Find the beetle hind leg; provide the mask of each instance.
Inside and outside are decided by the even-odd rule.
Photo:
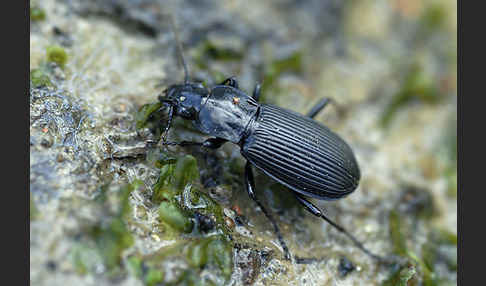
[[[329,98],[323,98],[308,112],[306,116],[312,118],[313,118],[329,104],[329,102],[331,102],[333,101]]]
[[[259,99],[261,92],[261,86],[258,82],[255,86],[252,96],[254,100],[255,99],[258,103]]]
[[[374,254],[364,247],[362,243],[357,240],[354,236],[341,226],[331,220],[325,216],[323,212],[317,207],[301,195],[300,194],[296,194],[297,199],[307,210],[316,216],[320,217],[330,224],[340,232],[346,235],[350,239],[352,240],[355,245],[365,253],[377,261],[382,262],[391,263],[391,261],[386,258]]]
[[[278,238],[280,244],[284,252],[285,259],[290,260],[291,255],[285,242],[283,239],[282,235],[278,226],[271,214],[265,209],[260,201],[256,198],[255,189],[255,184],[253,174],[253,172],[251,168],[251,164],[247,161],[245,168],[245,183],[246,189],[251,199],[256,203],[273,226],[275,232]]]
[[[205,147],[211,149],[217,149],[227,142],[227,140],[220,138],[210,138],[202,142],[193,142],[189,141],[173,142],[165,142],[165,141],[160,144],[164,145],[168,145],[187,146],[198,146]]]

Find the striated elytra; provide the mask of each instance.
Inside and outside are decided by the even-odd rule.
[[[249,127],[249,135],[244,139],[241,154],[256,167],[275,180],[296,192],[306,196],[327,200],[338,199],[352,192],[357,188],[360,177],[360,171],[352,150],[341,138],[326,127],[309,118],[288,110],[272,105],[262,104],[256,118]]]

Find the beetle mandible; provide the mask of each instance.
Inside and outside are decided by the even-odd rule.
[[[191,82],[173,18],[171,17],[179,55],[184,69],[184,83],[171,85],[158,97],[159,101],[169,108],[167,125],[161,139],[161,145],[198,146],[217,149],[227,142],[237,144],[243,157],[247,160],[244,172],[245,187],[250,197],[259,207],[272,224],[283,250],[286,259],[290,259],[290,253],[283,239],[278,226],[272,216],[256,197],[252,165],[293,192],[297,200],[312,214],[323,219],[351,239],[356,246],[368,255],[379,261],[386,261],[383,257],[373,254],[345,229],[331,220],[316,206],[306,198],[309,197],[321,200],[336,200],[347,196],[357,188],[361,176],[359,167],[353,151],[344,140],[325,126],[313,119],[330,101],[327,97],[318,102],[305,116],[277,106],[258,102],[260,95],[260,84],[256,84],[252,95],[250,96],[240,89],[235,77],[230,77],[209,89],[201,83]],[[167,135],[175,116],[192,121],[196,130],[213,137],[201,142],[166,142]]]

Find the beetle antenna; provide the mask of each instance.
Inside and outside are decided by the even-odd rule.
[[[181,42],[179,38],[179,34],[175,22],[174,18],[172,14],[169,16],[171,24],[173,27],[173,29],[175,37],[176,44],[178,52],[179,58],[183,66],[184,72],[184,83],[188,83],[189,81],[189,74],[186,62],[183,55],[183,51]]]

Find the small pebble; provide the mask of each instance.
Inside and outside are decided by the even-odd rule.
[[[339,276],[343,278],[356,269],[356,268],[352,263],[352,262],[345,257],[342,257],[340,260],[338,268]]]
[[[235,224],[231,218],[227,217],[225,217],[225,223],[229,228],[233,229],[235,226]]]
[[[61,153],[59,153],[56,157],[56,161],[59,162],[64,162],[65,160],[65,158],[63,154]]]
[[[41,144],[43,147],[48,148],[52,146],[52,142],[51,141],[46,139],[42,139]]]

